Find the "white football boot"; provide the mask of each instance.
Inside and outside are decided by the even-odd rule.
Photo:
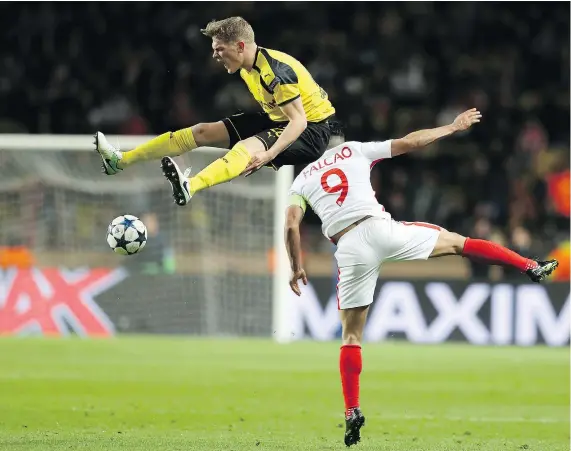
[[[102,172],[108,175],[114,175],[123,170],[117,166],[122,157],[122,152],[114,147],[108,142],[103,133],[97,131],[94,137],[95,148],[102,160]]]
[[[170,183],[172,188],[172,195],[175,203],[180,206],[186,205],[192,197],[190,190],[190,184],[188,180],[191,168],[188,168],[183,174],[174,160],[169,157],[163,157],[161,161],[161,167],[164,175]]]

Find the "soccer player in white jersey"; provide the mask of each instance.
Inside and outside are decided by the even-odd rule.
[[[434,225],[420,222],[401,222],[393,220],[388,212],[377,201],[370,182],[370,169],[381,160],[401,155],[468,128],[480,121],[481,115],[475,108],[459,115],[451,125],[413,132],[402,138],[379,142],[346,142],[325,152],[322,157],[304,168],[293,183],[290,192],[290,204],[286,212],[285,241],[293,273],[289,286],[297,295],[301,295],[298,280],[307,285],[307,277],[302,267],[299,226],[308,203],[321,220],[323,234],[337,246],[335,254],[339,274],[337,287],[338,301],[342,325],[342,344],[340,352],[340,369],[345,406],[346,429],[344,440],[348,447],[360,441],[360,429],[366,421],[359,407],[359,379],[362,367],[361,342],[369,306],[372,302],[381,264],[386,261],[421,260],[448,255],[457,255],[491,265],[503,265],[513,267],[528,275],[533,282],[540,282],[558,266],[558,261],[535,261],[521,256],[504,247],[489,241],[467,238]]]

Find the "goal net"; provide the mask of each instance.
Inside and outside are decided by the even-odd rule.
[[[92,136],[0,135],[0,264],[0,333],[46,332],[87,334],[98,327],[87,325],[73,302],[77,300],[96,317],[113,333],[141,333],[248,336],[272,336],[279,341],[287,341],[288,332],[283,323],[284,299],[289,272],[282,231],[288,188],[293,178],[293,168],[285,167],[277,171],[265,168],[249,178],[242,177],[197,194],[187,206],[179,207],[172,201],[170,185],[162,175],[159,161],[141,162],[114,176],[101,174],[99,156],[93,151]],[[137,215],[148,227],[148,243],[140,254],[125,257],[114,254],[106,243],[107,225],[116,217],[123,214]],[[192,165],[194,174],[222,155],[222,149],[202,148],[175,158],[182,169]],[[109,136],[109,142],[129,150],[151,137]],[[41,296],[54,309],[46,313],[37,305]],[[22,276],[26,282],[18,284]]]

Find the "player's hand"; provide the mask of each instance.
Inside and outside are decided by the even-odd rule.
[[[247,177],[260,169],[273,160],[276,156],[270,150],[265,152],[261,152],[253,156],[245,170],[241,173],[246,177]]]
[[[299,286],[297,281],[302,280],[303,284],[307,286],[307,277],[305,271],[302,269],[299,270],[294,272],[290,281],[290,287],[294,293],[298,296],[302,295]]]
[[[482,115],[475,107],[471,109],[466,111],[457,116],[452,124],[456,132],[457,131],[462,131],[466,130],[476,123],[479,123]]]

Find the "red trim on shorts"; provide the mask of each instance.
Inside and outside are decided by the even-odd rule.
[[[338,267],[338,277],[336,286],[336,290],[337,304],[338,310],[340,310],[340,305],[339,290],[340,274],[340,270]]]
[[[411,222],[401,221],[401,224],[408,226],[410,225],[414,225],[418,226],[423,227],[434,229],[440,231],[442,230],[442,228],[436,225],[428,223],[422,222]]]
[[[384,159],[377,159],[379,160],[375,160],[371,163],[370,168],[371,169],[378,163],[382,161]]]

